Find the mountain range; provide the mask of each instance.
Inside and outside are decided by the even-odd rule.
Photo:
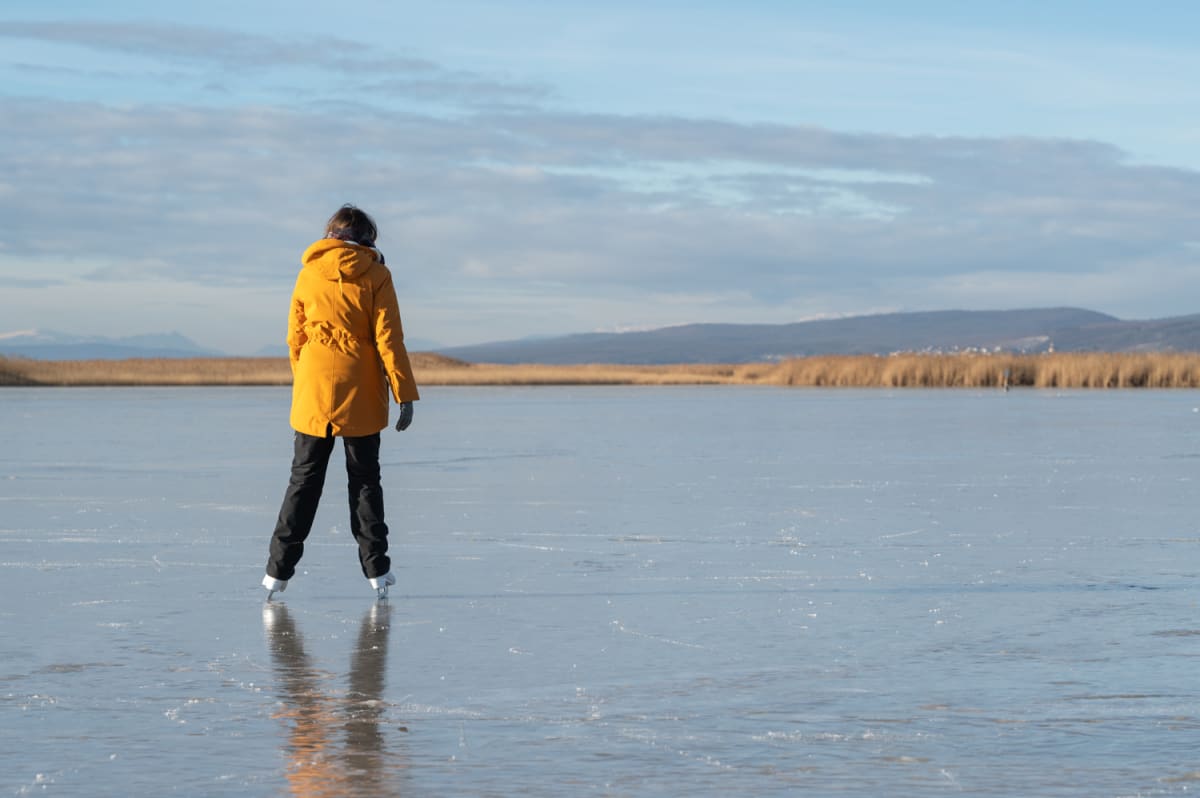
[[[717,362],[724,363],[764,362],[803,356],[842,354],[885,354],[900,352],[1008,351],[1015,352],[1080,351],[1200,351],[1200,315],[1127,322],[1109,315],[1075,307],[1000,311],[945,311],[898,313],[816,320],[786,324],[690,324],[640,332],[579,334],[547,339],[510,341],[440,349],[439,353],[472,362],[569,364],[574,363],[608,363],[643,364]]]
[[[76,335],[48,330],[23,330],[0,334],[0,354],[42,360],[102,360],[136,358],[165,358],[224,357],[223,353],[204,348],[179,333],[148,334],[116,338]]]
[[[942,311],[881,314],[778,324],[690,324],[637,332],[576,334],[547,338],[495,342],[437,349],[438,353],[472,362],[569,364],[578,363],[614,363],[631,364],[764,362],[811,355],[976,351],[1040,352],[1049,351],[1200,351],[1200,314],[1152,320],[1129,321],[1078,307],[997,311]],[[169,333],[110,338],[30,330],[0,334],[0,354],[46,360],[223,357],[224,353],[203,348],[181,334]],[[260,355],[287,356],[280,347],[264,349]],[[416,340],[410,340],[410,350],[422,349]]]

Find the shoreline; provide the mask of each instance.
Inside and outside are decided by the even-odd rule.
[[[924,354],[812,356],[772,362],[737,364],[677,364],[653,365],[589,364],[574,365],[470,363],[431,353],[410,354],[417,383],[423,386],[759,385],[806,387],[883,388],[1196,388],[1200,387],[1200,352],[1098,353],[1008,354]],[[0,356],[0,387],[277,386],[292,383],[287,358],[204,358],[48,361]]]

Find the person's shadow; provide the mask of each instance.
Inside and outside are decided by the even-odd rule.
[[[405,766],[402,760],[389,762],[381,725],[388,644],[390,606],[385,602],[376,602],[363,616],[352,655],[347,690],[340,695],[333,687],[334,674],[316,669],[306,651],[302,637],[285,604],[268,601],[263,610],[264,628],[284,707],[277,716],[289,726],[285,752],[288,763],[287,778],[291,794],[303,796],[362,795],[395,795],[399,787],[395,780]]]

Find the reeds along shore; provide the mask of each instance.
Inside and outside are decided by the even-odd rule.
[[[472,364],[430,353],[414,353],[411,358],[419,385],[631,385],[712,384],[775,385],[805,387],[966,388],[1200,388],[1200,353],[1072,353],[1032,355],[922,354],[805,357],[773,363],[742,364],[617,365],[518,365]],[[290,368],[283,358],[149,359],[78,361],[45,361],[0,357],[0,386],[290,385]]]

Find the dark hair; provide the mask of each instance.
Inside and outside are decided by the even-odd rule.
[[[327,235],[339,233],[357,243],[372,247],[377,237],[377,227],[372,218],[365,212],[351,204],[345,204],[328,220],[325,231]]]

